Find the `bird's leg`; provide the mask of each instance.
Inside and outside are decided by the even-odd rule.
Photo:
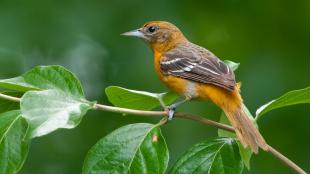
[[[160,103],[160,104],[164,110],[165,109],[167,108],[167,107],[163,100],[163,96],[167,93],[162,93],[158,94],[158,99]]]
[[[192,98],[187,96],[185,99],[175,103],[169,106],[168,107],[168,120],[172,120],[173,117],[175,112],[176,107],[177,107],[186,102],[191,100]]]

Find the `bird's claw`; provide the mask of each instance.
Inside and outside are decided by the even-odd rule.
[[[169,121],[173,119],[176,107],[172,105],[173,106],[169,106],[168,109],[168,119]]]

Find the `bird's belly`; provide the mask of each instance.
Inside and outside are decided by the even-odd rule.
[[[196,82],[192,82],[184,79],[172,76],[166,76],[161,79],[166,85],[169,88],[173,91],[177,93],[186,97],[196,98],[198,94],[197,93],[197,86],[198,84]]]
[[[190,81],[187,81],[186,88],[184,94],[186,97],[195,98],[197,98],[198,97],[197,88],[198,83]]]

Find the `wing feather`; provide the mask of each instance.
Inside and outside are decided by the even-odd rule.
[[[167,75],[171,75],[183,78],[200,83],[211,84],[221,87],[230,91],[234,90],[236,84],[235,80],[235,76],[232,70],[228,66],[215,56],[208,50],[196,45],[192,44],[188,44],[186,45],[180,45],[166,53],[160,64],[161,69],[162,73]]]

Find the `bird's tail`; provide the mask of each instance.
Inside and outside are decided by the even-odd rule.
[[[259,148],[259,147],[266,151],[268,150],[268,146],[264,139],[247,114],[244,109],[243,104],[242,98],[240,94],[240,82],[236,86],[234,91],[228,91],[224,89],[211,85],[203,85],[201,89],[201,93],[206,95],[201,97],[205,99],[210,99],[224,111],[228,119],[235,130],[237,137],[245,148],[250,147],[253,152],[257,153]]]
[[[268,146],[260,133],[245,111],[242,105],[241,103],[241,105],[236,107],[230,108],[226,108],[224,107],[223,109],[227,117],[231,124],[234,128],[237,136],[241,143],[245,148],[249,146],[254,153],[258,152],[259,147],[266,151],[267,149],[268,151]]]

